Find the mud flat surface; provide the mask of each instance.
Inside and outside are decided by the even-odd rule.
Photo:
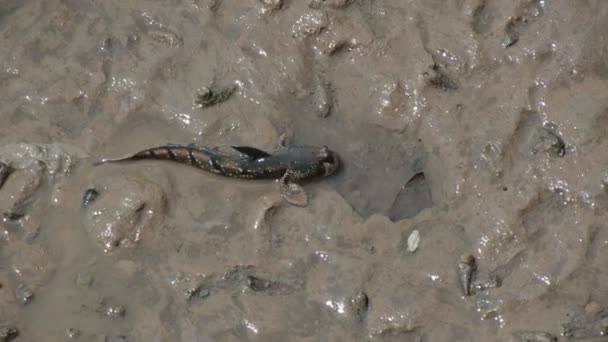
[[[0,341],[607,341],[608,328],[608,24],[608,1],[390,0],[198,0],[150,1],[2,0],[0,10]],[[283,201],[276,182],[227,179],[184,166],[155,160],[93,167],[94,161],[164,144],[243,145],[272,150],[283,136],[298,144],[326,145],[339,154],[343,164],[339,174],[303,185],[311,198],[304,209]]]

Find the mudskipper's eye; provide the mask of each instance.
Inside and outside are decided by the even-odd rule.
[[[326,146],[322,146],[320,149],[319,154],[321,158],[328,158],[329,156],[329,148]]]

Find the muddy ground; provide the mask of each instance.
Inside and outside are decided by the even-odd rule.
[[[161,1],[1,0],[0,13],[0,341],[606,341],[608,332],[608,134],[608,2],[601,0],[450,0],[183,0]],[[123,156],[148,147],[170,143],[210,146],[245,145],[272,151],[280,140],[314,146],[328,145],[343,161],[339,173],[303,185],[310,198],[306,208],[287,204],[276,181],[233,180],[172,162],[148,161],[92,166],[97,159]]]

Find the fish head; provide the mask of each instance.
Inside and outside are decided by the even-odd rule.
[[[328,176],[335,172],[339,167],[340,163],[339,158],[336,153],[332,151],[326,146],[311,146],[294,145],[290,146],[279,154],[274,154],[277,156],[288,164],[288,168],[306,177],[317,175],[324,176]]]
[[[330,150],[327,146],[322,146],[319,150],[317,156],[321,168],[324,176],[328,176],[334,173],[338,169],[340,165],[340,161],[338,155],[334,152]]]

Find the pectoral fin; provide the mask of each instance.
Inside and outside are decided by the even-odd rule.
[[[302,207],[307,206],[309,199],[308,195],[301,185],[298,184],[293,181],[293,176],[289,171],[280,179],[281,193],[284,199],[289,203],[295,206]]]
[[[268,157],[270,156],[270,154],[257,148],[245,146],[231,146],[232,148],[241,153],[247,156],[253,160]]]

